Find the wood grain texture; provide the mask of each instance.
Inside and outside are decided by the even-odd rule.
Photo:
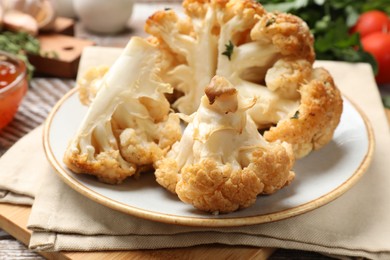
[[[9,239],[0,239],[0,259],[11,259],[15,260],[24,259],[33,259],[38,260],[43,259],[42,257],[33,252],[29,250],[22,244],[18,241]]]
[[[195,259],[254,259],[267,259],[273,253],[275,249],[269,248],[258,248],[242,246],[207,245],[188,248],[153,250],[116,251],[108,252],[60,252],[48,253],[38,252],[48,259],[81,259],[85,260],[92,259],[167,259],[186,259],[190,260]],[[26,228],[28,217],[31,211],[31,207],[6,204],[0,204],[0,228],[4,230],[24,244],[28,244],[32,232]]]
[[[2,230],[0,230],[0,259],[16,259],[14,260],[23,259],[34,259],[39,260],[43,258],[37,254],[29,250],[25,245],[25,244],[29,239],[29,235],[27,236],[17,227],[13,228],[14,224],[10,220],[6,219],[6,215],[7,217],[10,209],[15,210],[14,215],[11,211],[11,216],[17,216],[17,221],[23,221],[24,217],[23,216],[30,211],[26,211],[26,207],[21,207],[17,206],[13,207],[5,212],[3,212],[2,204],[0,204],[0,228],[7,230],[8,234]],[[25,240],[24,244],[19,241],[14,239]],[[12,235],[10,231],[14,231],[15,231]]]

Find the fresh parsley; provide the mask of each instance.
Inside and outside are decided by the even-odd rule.
[[[31,78],[34,70],[34,66],[28,61],[27,54],[34,54],[39,55],[40,51],[40,44],[38,40],[34,37],[24,32],[17,32],[3,31],[0,35],[0,50],[10,53],[15,54],[19,58],[25,62],[27,69],[29,78]]]
[[[330,60],[338,60],[352,62],[366,62],[371,64],[374,72],[377,72],[377,65],[375,60],[372,55],[364,51],[361,44],[361,40],[359,34],[350,34],[349,30],[356,22],[360,14],[366,11],[375,9],[384,11],[390,15],[390,9],[389,0],[291,0],[258,0],[268,11],[275,11],[288,12],[297,15],[307,22],[315,38],[315,49],[317,59]]]
[[[233,54],[234,46],[232,42],[230,40],[228,44],[225,44],[226,49],[223,53],[222,51],[222,55],[223,55],[227,56],[230,61],[231,59],[231,55]]]

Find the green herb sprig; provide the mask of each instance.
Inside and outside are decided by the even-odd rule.
[[[228,44],[225,44],[226,49],[223,53],[222,51],[222,55],[223,55],[227,56],[230,61],[231,59],[231,55],[233,54],[234,46],[232,42],[230,40]]]
[[[273,17],[268,20],[267,21],[265,25],[267,27],[268,27],[275,23],[276,21],[277,20]]]
[[[30,80],[34,71],[34,66],[28,61],[27,54],[35,54],[39,55],[40,51],[40,44],[38,40],[34,37],[24,32],[18,32],[2,31],[0,34],[0,50],[11,53],[15,55],[19,58],[25,62],[27,68],[28,76]]]
[[[290,119],[299,119],[300,112],[299,111],[298,109]]]

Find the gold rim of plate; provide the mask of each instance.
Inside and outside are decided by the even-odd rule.
[[[227,227],[242,226],[272,222],[285,219],[305,213],[320,207],[334,200],[339,197],[352,187],[364,174],[372,160],[375,144],[372,127],[367,117],[356,104],[348,100],[360,115],[363,119],[368,137],[368,148],[363,160],[353,174],[346,181],[336,188],[328,193],[316,199],[295,207],[280,211],[262,215],[215,219],[217,218],[212,218],[179,216],[155,212],[130,206],[104,196],[85,186],[70,174],[54,156],[49,140],[50,129],[54,117],[64,102],[77,92],[77,88],[74,88],[64,95],[53,108],[44,124],[43,139],[44,148],[47,159],[61,179],[73,189],[91,200],[115,210],[134,216],[145,219],[170,224],[174,224],[190,226],[209,227]]]

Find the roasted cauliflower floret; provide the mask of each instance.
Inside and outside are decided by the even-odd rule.
[[[309,153],[322,147],[332,139],[334,131],[339,123],[343,107],[342,102],[341,94],[335,86],[334,82],[330,74],[325,69],[319,68],[315,68],[311,73],[307,81],[299,86],[298,90],[301,96],[299,105],[293,115],[279,121],[275,127],[271,127],[270,130],[264,133],[264,137],[269,141],[281,140],[292,144],[296,158],[301,158]]]
[[[101,181],[109,183],[120,183],[127,177],[139,171],[144,169],[165,154],[172,144],[181,137],[181,129],[178,116],[170,113],[170,106],[164,95],[172,90],[169,84],[162,82],[159,76],[163,61],[161,51],[155,43],[137,37],[133,37],[121,55],[103,78],[96,96],[90,105],[86,115],[76,135],[70,143],[64,156],[64,162],[72,170],[77,173],[86,173],[97,176]]]
[[[173,103],[173,107],[182,113],[189,115],[197,110],[205,87],[214,75],[223,76],[234,85],[243,97],[248,98],[257,97],[257,103],[247,111],[259,129],[266,129],[294,116],[302,102],[302,86],[307,85],[313,87],[309,82],[315,78],[313,64],[315,57],[313,46],[313,37],[306,23],[294,15],[276,12],[267,12],[258,2],[251,0],[207,0],[203,1],[195,0],[184,0],[183,5],[186,17],[179,16],[172,10],[158,11],[148,19],[145,26],[146,31],[160,40],[160,44],[166,48],[172,55],[170,65],[163,77],[164,81],[170,83],[176,91],[182,93]],[[334,99],[338,108],[323,107],[322,112],[330,116],[332,121],[338,122],[340,118],[342,102],[338,90],[332,86],[329,91],[325,93],[323,99]],[[297,157],[301,157],[311,150],[306,148],[302,150],[297,146],[307,147],[306,140],[295,139],[294,148]],[[318,129],[306,128],[306,136],[318,135]],[[326,104],[312,95],[313,103]],[[329,134],[333,133],[334,129],[333,125],[325,131]],[[314,147],[320,148],[323,144],[316,143]],[[299,121],[294,124],[304,123]]]
[[[236,89],[223,77],[215,76],[205,91],[206,95],[202,97],[200,106],[196,113],[191,116],[191,120],[186,128],[180,141],[173,145],[172,150],[162,159],[155,163],[156,169],[155,173],[157,182],[170,191],[177,194],[181,200],[203,211],[225,213],[248,207],[254,203],[259,194],[271,194],[293,181],[294,174],[291,170],[294,160],[291,146],[285,142],[278,141],[270,143],[264,140],[258,132],[255,124],[246,112],[255,103],[255,99],[245,100],[240,97]]]
[[[269,12],[260,17],[259,21],[251,31],[251,36],[252,40],[277,47],[278,51],[284,56],[292,57],[298,59],[305,59],[312,63],[315,59],[315,55],[313,47],[314,39],[309,30],[307,24],[298,17],[287,13]]]
[[[312,70],[311,63],[306,60],[301,59],[297,60],[284,58],[277,61],[267,72],[265,76],[265,81],[268,89],[278,94],[280,97],[291,100],[300,100],[299,86],[307,82],[311,75]]]
[[[96,95],[98,91],[104,76],[110,68],[107,66],[98,66],[96,67],[92,67],[90,68],[82,75],[80,77],[77,81],[80,102],[84,105],[89,105],[92,101]]]

